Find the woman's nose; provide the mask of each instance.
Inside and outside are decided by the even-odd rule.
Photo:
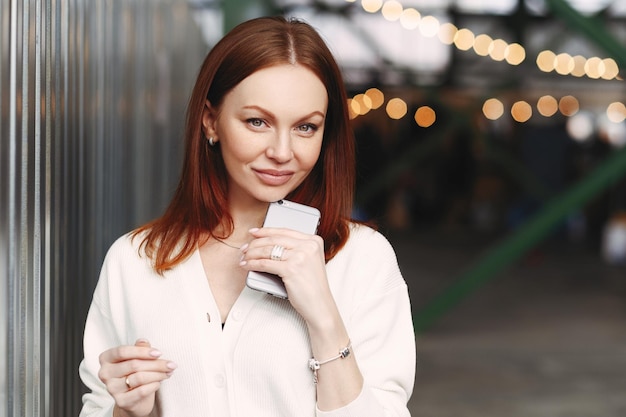
[[[284,163],[287,162],[293,158],[293,150],[291,144],[291,137],[289,132],[285,132],[276,135],[276,136],[269,145],[266,151],[268,157],[275,160],[280,163]]]

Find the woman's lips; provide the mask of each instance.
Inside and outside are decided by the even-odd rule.
[[[257,176],[264,184],[276,186],[282,185],[286,183],[291,179],[293,175],[292,171],[266,170],[253,170]]]

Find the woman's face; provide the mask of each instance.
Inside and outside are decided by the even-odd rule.
[[[218,142],[228,175],[230,204],[240,203],[271,202],[283,198],[301,184],[313,168],[320,154],[328,102],[326,87],[313,72],[301,66],[285,64],[262,69],[248,76],[226,95],[219,109],[212,108],[208,102],[204,110],[203,119],[204,132],[207,137],[213,137]]]

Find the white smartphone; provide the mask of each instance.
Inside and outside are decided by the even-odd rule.
[[[268,210],[262,227],[273,227],[286,228],[309,234],[315,234],[320,221],[320,211],[315,208],[283,199],[269,204]],[[267,293],[280,298],[287,299],[287,293],[281,278],[276,275],[264,272],[250,271],[247,276],[246,283],[249,288]]]

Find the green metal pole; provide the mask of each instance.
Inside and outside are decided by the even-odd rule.
[[[486,283],[507,266],[516,261],[538,242],[547,236],[563,218],[605,189],[613,184],[626,174],[626,146],[622,149],[614,152],[602,165],[576,185],[550,201],[544,209],[531,219],[516,232],[499,244],[471,268],[416,315],[414,322],[416,332],[422,332],[431,325],[437,319],[465,298],[469,294]]]

